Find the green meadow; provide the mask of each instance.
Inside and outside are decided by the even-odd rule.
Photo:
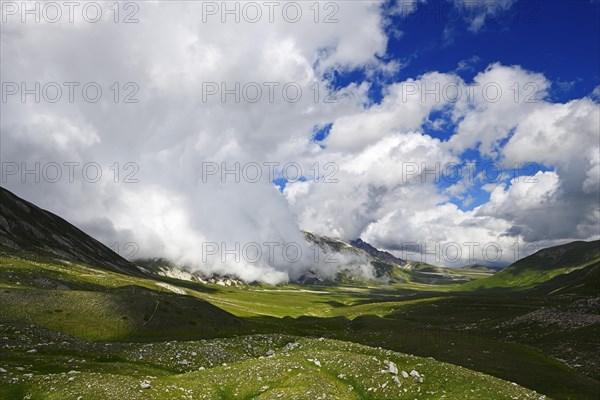
[[[385,399],[406,398],[493,399],[524,398],[595,399],[600,392],[598,368],[598,310],[587,305],[592,299],[573,272],[593,274],[598,264],[597,257],[570,260],[564,268],[546,275],[543,284],[561,279],[564,294],[539,293],[539,284],[530,289],[530,278],[519,280],[521,287],[495,283],[511,269],[490,276],[485,274],[466,283],[425,284],[416,282],[381,284],[292,285],[276,286],[253,284],[227,287],[156,276],[131,276],[79,263],[25,259],[6,254],[0,261],[0,372],[0,397],[9,399],[36,398],[61,399],[113,398],[308,399]],[[560,326],[562,316],[584,318],[574,326]],[[398,374],[387,371],[390,360],[397,366]],[[550,322],[543,316],[550,311],[558,321]],[[556,293],[556,281],[547,288]],[[420,377],[409,376],[414,369]]]

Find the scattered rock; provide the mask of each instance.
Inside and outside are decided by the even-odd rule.
[[[423,379],[421,375],[416,370],[412,370],[410,373],[410,376],[412,376],[414,380],[418,381],[420,383],[424,382],[423,381]]]
[[[299,343],[297,342],[289,342],[291,343],[287,343],[283,350],[284,351],[289,351],[294,349],[299,346]]]
[[[28,350],[27,353],[29,354],[33,354],[37,353],[37,350],[35,349],[30,349],[32,350]]]
[[[391,361],[385,360],[384,363],[386,366],[388,370],[386,371],[392,374],[397,375],[398,373],[398,369],[395,363]]]
[[[316,366],[321,367],[321,365],[320,361],[319,361],[315,359],[307,359],[307,361],[314,363]]]
[[[409,375],[406,371],[402,370],[404,371],[401,371],[401,374],[402,378],[406,378],[405,379],[409,377]]]
[[[144,380],[140,385],[141,389],[150,389],[152,387],[151,382],[150,382],[146,380]]]

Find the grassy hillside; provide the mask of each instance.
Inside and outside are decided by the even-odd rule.
[[[599,325],[590,320],[580,327],[567,331],[542,324],[535,313],[541,310],[561,307],[561,302],[542,299],[458,295],[449,290],[419,290],[411,282],[404,288],[398,285],[364,286],[285,286],[249,285],[241,287],[226,287],[161,277],[136,277],[93,268],[83,264],[29,261],[5,256],[0,261],[0,324],[11,330],[15,339],[31,326],[88,340],[100,347],[92,347],[87,357],[107,357],[103,342],[110,340],[112,347],[127,341],[134,348],[150,343],[161,348],[174,340],[197,341],[201,339],[222,338],[222,344],[239,336],[280,333],[306,337],[323,336],[404,353],[430,357],[498,377],[558,398],[584,399],[600,392],[600,385],[592,372],[597,366],[593,349]],[[100,392],[116,385],[136,387],[145,376],[161,376],[154,365],[145,358],[134,366],[118,363],[125,373],[119,375],[105,365],[89,361],[89,373],[86,377]],[[1,366],[8,371],[24,364],[30,369],[55,374],[66,358],[33,358]],[[59,388],[56,398],[64,395],[70,384],[56,381],[60,376],[38,377],[34,379],[24,378],[33,392],[39,391],[43,382],[52,382],[52,386]],[[271,358],[239,366],[259,370]],[[163,376],[154,386],[170,385],[174,377]],[[216,376],[224,380],[228,370],[239,375],[241,370],[220,369]],[[274,379],[278,382],[293,382],[301,387],[302,383],[289,376]],[[571,308],[559,311],[571,319],[579,309]],[[333,385],[326,376],[315,375],[327,387]],[[63,340],[36,340],[30,343],[61,343]],[[197,384],[185,383],[186,390],[199,390]],[[555,349],[556,340],[561,340],[565,348]],[[142,378],[130,371],[148,371]],[[532,336],[530,332],[543,332],[545,336]],[[270,381],[262,386],[276,387]],[[232,397],[225,392],[220,398]],[[581,347],[581,343],[588,343],[587,349]],[[253,385],[246,394],[256,389]]]
[[[57,399],[77,398],[136,399],[192,398],[197,399],[326,399],[452,398],[471,399],[540,399],[540,394],[496,378],[438,361],[340,341],[279,335],[258,335],[205,341],[148,343],[99,343],[89,342],[26,327],[18,330],[1,325],[0,333],[8,339],[0,344],[0,349],[5,355],[2,362],[4,372],[0,375],[0,397],[6,399],[38,398]]]
[[[345,243],[326,238],[312,237],[327,248],[359,255],[373,265],[376,279],[361,279],[342,271],[336,281],[279,286],[227,283],[219,278],[195,279],[161,260],[144,265],[156,273],[145,273],[52,214],[9,196],[10,206],[1,205],[0,229],[0,399],[152,398],[334,398],[338,399],[453,398],[467,399],[544,398],[533,390],[556,399],[600,399],[600,326],[599,243],[578,242],[541,251],[492,276],[486,269],[475,267],[453,269],[412,262],[399,266],[380,261]],[[418,373],[404,377],[401,371]]]
[[[10,257],[1,257],[0,262],[0,303],[2,307],[0,320],[34,324],[38,326],[87,338],[100,339],[115,339],[133,336],[139,337],[170,336],[214,337],[234,329],[242,323],[239,319],[204,300],[198,295],[198,291],[211,291],[210,287],[195,286],[195,290],[189,290],[184,287],[172,285],[167,277],[162,281],[125,275],[110,271],[91,268],[83,264],[70,263],[65,265],[48,262],[31,261]]]
[[[560,290],[562,279],[564,286],[572,285],[580,275],[572,275],[570,279],[565,279],[568,274],[584,269],[592,274],[590,277],[597,276],[598,272],[591,272],[600,265],[600,241],[592,242],[574,242],[563,245],[541,250],[516,262],[499,272],[489,277],[462,285],[459,290],[490,290],[506,289],[516,291],[522,291],[535,288],[553,279],[553,284],[547,287],[552,291]],[[589,282],[581,282],[585,286],[584,290],[594,292]],[[595,293],[598,293],[597,286]]]
[[[536,398],[532,392],[499,379],[434,361],[343,342],[292,338],[281,344],[280,336],[244,336],[252,331],[289,330],[302,334],[326,334],[343,336],[348,319],[264,319],[264,310],[280,308],[279,314],[309,315],[311,307],[322,304],[319,316],[347,315],[350,319],[376,310],[360,303],[386,299],[380,292],[329,289],[325,291],[295,288],[277,288],[274,292],[264,287],[226,288],[170,279],[158,280],[129,276],[72,263],[67,265],[4,257],[0,261],[0,317],[3,360],[0,365],[1,398],[22,398],[30,394],[33,398],[167,398],[172,391],[190,394],[200,393],[207,398],[259,397],[316,398],[324,394],[334,398],[388,398],[403,395],[432,398],[441,393],[466,398],[477,398],[478,391],[493,390],[499,397]],[[417,369],[425,379],[422,384],[412,378],[399,378],[400,386],[393,379],[393,374],[381,374],[384,359],[391,359],[402,369]],[[300,342],[299,347],[282,352],[282,345]],[[224,311],[215,304],[227,304],[238,316]],[[139,385],[146,379],[152,382],[152,389],[141,389]],[[263,358],[270,349],[276,352],[276,356]],[[252,379],[247,378],[248,370],[258,375]],[[343,301],[348,303],[347,313],[342,312]],[[223,337],[214,341],[197,341],[213,337]],[[192,342],[174,342],[186,338]]]

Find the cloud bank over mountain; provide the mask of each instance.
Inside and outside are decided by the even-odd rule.
[[[530,71],[518,65],[493,62],[466,78],[457,70],[435,70],[408,77],[401,74],[410,58],[391,53],[388,45],[392,32],[403,31],[402,24],[390,30],[391,15],[416,13],[420,2],[396,12],[386,3],[364,1],[320,4],[317,14],[306,1],[270,9],[258,2],[261,18],[240,2],[237,16],[206,6],[206,2],[138,2],[137,23],[121,23],[127,10],[122,10],[117,24],[107,2],[100,21],[91,24],[76,13],[73,24],[63,17],[59,23],[24,23],[10,15],[2,29],[2,62],[3,96],[1,130],[2,186],[76,224],[107,245],[136,243],[140,249],[136,256],[163,257],[210,271],[279,284],[315,265],[330,268],[306,245],[301,229],[346,240],[360,237],[380,248],[419,260],[423,253],[443,252],[447,243],[459,243],[463,253],[458,259],[451,253],[426,256],[428,262],[451,265],[481,260],[500,264],[515,261],[515,242],[519,258],[540,247],[577,239],[591,240],[599,238],[600,114],[597,95],[562,102],[554,101],[549,91],[555,83],[538,71]],[[493,178],[480,169],[465,174],[464,164],[490,162],[503,172]],[[483,29],[489,10],[482,8],[478,20],[464,22],[473,33]],[[448,166],[463,166],[459,179],[439,178]],[[62,97],[54,102],[55,85],[45,86],[51,81],[62,87]],[[470,258],[465,243],[479,243]],[[103,94],[97,102],[90,101],[99,86]],[[381,99],[372,96],[374,88],[381,87]],[[435,130],[446,132],[446,138],[430,133]],[[515,165],[521,166],[518,174],[510,175]],[[359,70],[364,79],[351,78]]]

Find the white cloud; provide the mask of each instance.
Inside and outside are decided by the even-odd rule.
[[[2,161],[19,162],[96,162],[104,172],[98,183],[89,183],[77,172],[74,182],[38,183],[11,178],[2,185],[81,226],[106,243],[138,242],[141,256],[165,256],[210,272],[226,272],[247,279],[282,283],[314,265],[307,252],[294,264],[279,256],[266,262],[220,262],[218,254],[203,263],[199,252],[204,242],[226,243],[303,242],[300,228],[343,239],[363,238],[385,248],[400,251],[403,242],[497,242],[509,247],[515,240],[538,243],[597,237],[598,211],[598,105],[588,98],[557,105],[543,99],[551,83],[541,74],[518,67],[493,64],[477,75],[474,101],[467,100],[467,83],[455,74],[434,71],[385,86],[382,103],[373,105],[368,95],[370,80],[399,70],[401,63],[386,56],[386,17],[379,2],[341,2],[336,24],[315,23],[308,3],[302,3],[305,18],[293,25],[277,17],[275,23],[220,23],[219,15],[202,24],[201,3],[195,2],[140,2],[139,24],[115,24],[109,19],[99,23],[3,24],[1,55],[4,82],[97,82],[104,90],[100,103],[83,102],[80,90],[76,102],[21,102],[18,96],[2,105]],[[507,164],[526,161],[544,164],[553,171],[537,174],[540,183],[529,187],[514,181],[510,186],[486,185],[491,201],[471,211],[463,211],[447,201],[451,195],[468,201],[472,183],[462,181],[444,191],[430,178],[412,170],[458,161],[462,151],[478,146],[481,152]],[[308,180],[288,184],[282,195],[264,175],[257,183],[202,182],[202,166],[205,161],[233,163],[298,162]],[[219,94],[202,99],[206,82],[225,83],[228,88],[253,82],[263,87],[263,102],[233,101],[233,94],[223,103]],[[367,72],[368,80],[339,89],[336,102],[323,102],[330,89],[332,70],[347,71],[360,67]],[[441,141],[422,133],[423,124],[436,124],[430,113],[443,110],[458,127],[450,141]],[[110,86],[120,81],[120,97],[127,93],[122,84],[132,81],[139,85],[138,104],[114,103]],[[310,175],[316,162],[323,176],[326,163],[337,164],[336,183],[316,182]],[[295,103],[283,100],[281,87],[289,82],[298,83],[304,96]],[[480,90],[489,83],[501,86],[501,98],[496,102],[485,101]],[[315,126],[333,123],[329,136],[319,145],[311,141]],[[124,183],[126,162],[136,162],[138,183]],[[457,102],[448,101],[442,88],[455,84],[464,94]],[[274,101],[270,103],[265,82],[278,82]],[[531,91],[532,83],[540,98],[531,104],[522,101]],[[519,101],[514,100],[514,84],[519,88]],[[487,5],[481,10],[484,19],[489,17]],[[318,266],[328,273],[335,271],[326,265]]]
[[[565,165],[574,160],[580,159],[589,152],[584,158],[592,157],[600,151],[600,133],[597,129],[600,125],[600,106],[589,99],[585,98],[580,100],[575,100],[565,104],[553,104],[543,103],[521,120],[503,152],[508,162],[528,162],[533,155],[536,161],[549,165],[558,164]]]
[[[544,103],[544,99],[550,86],[550,82],[541,74],[528,71],[518,66],[505,66],[497,63],[488,66],[486,70],[476,75],[469,88],[465,89],[465,94],[457,104],[454,110],[454,119],[460,120],[456,134],[451,138],[450,142],[456,151],[463,151],[480,143],[480,151],[486,155],[495,155],[498,151],[498,143],[507,137],[520,121]]]
[[[390,85],[386,90],[385,96],[381,103],[368,108],[362,112],[344,116],[336,120],[327,139],[324,143],[332,150],[337,150],[355,152],[389,135],[399,132],[406,132],[418,130],[432,111],[442,109],[451,103],[447,100],[456,97],[450,85],[463,85],[462,79],[455,75],[432,72],[415,79],[409,79],[403,82]],[[433,89],[434,94],[427,94],[428,89]],[[441,92],[446,87],[447,91]],[[446,99],[444,93],[448,93]]]
[[[469,30],[473,32],[479,31],[484,25],[486,21],[496,19],[503,13],[510,9],[518,0],[480,0],[476,1],[468,0],[454,0],[454,5],[461,10],[464,18],[469,24]]]

